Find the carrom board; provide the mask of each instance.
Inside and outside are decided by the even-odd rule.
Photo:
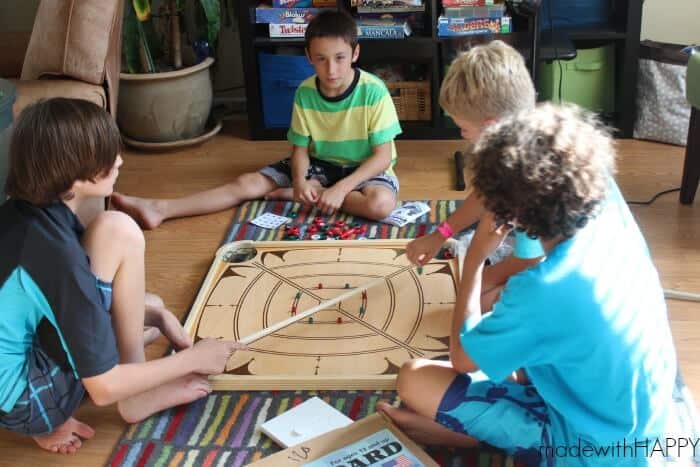
[[[449,259],[433,259],[420,270],[411,266],[404,251],[409,240],[370,240],[366,241],[277,241],[263,242],[243,241],[226,244],[219,249],[185,323],[185,328],[194,341],[208,337],[240,340],[347,291],[384,277],[380,284],[314,314],[311,320],[306,318],[250,344],[247,350],[237,351],[228,361],[225,374],[211,377],[213,388],[218,390],[313,389],[394,389],[397,372],[403,363],[413,358],[445,358],[448,354],[450,326],[460,273],[461,257],[456,241],[447,245],[455,256]]]

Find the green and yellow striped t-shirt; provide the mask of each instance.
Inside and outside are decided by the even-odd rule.
[[[397,113],[387,87],[382,80],[370,73],[357,69],[355,79],[347,92],[336,98],[329,98],[322,96],[318,89],[316,75],[312,76],[301,83],[295,94],[291,123],[287,138],[295,146],[308,147],[311,156],[343,166],[357,166],[372,155],[372,147],[391,141],[392,161],[388,173],[394,176],[393,167],[396,161],[396,149],[393,140],[401,131]]]

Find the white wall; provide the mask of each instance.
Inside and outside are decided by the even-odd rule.
[[[643,6],[641,38],[663,42],[682,44],[700,44],[700,0],[645,0]]]

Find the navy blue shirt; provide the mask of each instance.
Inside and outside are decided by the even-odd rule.
[[[118,364],[119,356],[109,311],[103,305],[97,288],[98,280],[91,270],[88,257],[80,242],[84,229],[72,211],[62,202],[42,207],[18,200],[7,200],[0,208],[0,410],[9,412],[27,384],[27,359],[32,345],[39,345],[60,364],[72,369],[77,379],[103,374]]]

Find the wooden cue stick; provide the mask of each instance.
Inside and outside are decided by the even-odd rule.
[[[668,289],[664,289],[664,294],[665,298],[675,299],[679,300],[692,301],[700,302],[700,294],[695,294],[676,290]]]
[[[369,289],[384,282],[388,277],[382,276],[363,285],[317,305],[285,320],[279,322],[239,340],[239,342],[248,345],[266,336],[308,317],[321,310]],[[413,267],[413,265],[410,265],[392,273],[393,276]]]

